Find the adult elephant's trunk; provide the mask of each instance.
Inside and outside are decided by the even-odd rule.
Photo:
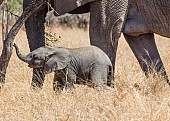
[[[22,55],[19,51],[19,50],[18,46],[14,43],[13,47],[14,45],[16,52],[16,53],[19,59],[27,63],[28,63],[28,59],[27,61],[26,56]]]

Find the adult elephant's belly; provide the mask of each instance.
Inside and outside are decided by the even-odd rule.
[[[134,2],[130,4],[127,19],[125,23],[124,29],[124,33],[125,33],[132,36],[138,36],[141,34],[151,33],[155,33],[161,35],[165,37],[170,37],[170,1],[168,0],[135,0]]]
[[[96,0],[54,0],[54,8],[56,12],[53,13],[57,16],[70,12],[75,13],[82,13],[89,12],[88,8],[89,6],[87,4]],[[77,11],[74,11],[75,10]]]

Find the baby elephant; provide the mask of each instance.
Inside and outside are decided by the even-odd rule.
[[[20,53],[18,48],[16,44],[14,44],[14,46],[16,50],[17,55],[19,59],[27,63],[29,67],[33,68],[37,68],[42,67],[43,69],[44,74],[49,74],[47,73],[55,72],[54,81],[54,88],[55,92],[63,90],[64,88],[69,89],[73,89],[74,87],[73,83],[79,83],[84,81],[81,80],[85,80],[84,83],[82,84],[87,84],[93,86],[108,86],[113,87],[113,70],[111,62],[107,55],[100,49],[94,46],[71,49],[59,47],[51,47],[47,46],[45,47],[41,47],[31,52],[26,56],[25,56]]]

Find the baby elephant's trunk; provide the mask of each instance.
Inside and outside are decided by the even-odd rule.
[[[19,51],[19,50],[18,46],[14,43],[13,47],[14,45],[16,52],[16,53],[19,59],[27,63],[28,63],[28,62],[26,58],[26,56],[22,55]]]

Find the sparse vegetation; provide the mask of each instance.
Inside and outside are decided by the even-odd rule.
[[[21,14],[22,10],[22,2],[24,1],[20,0],[8,0],[8,6],[10,11],[16,13],[17,14]]]
[[[24,1],[20,0],[7,0],[8,7],[9,11],[17,15],[20,15],[22,12],[22,2]],[[2,3],[2,5],[3,5],[3,4]],[[1,10],[0,9],[0,11],[1,11]]]

